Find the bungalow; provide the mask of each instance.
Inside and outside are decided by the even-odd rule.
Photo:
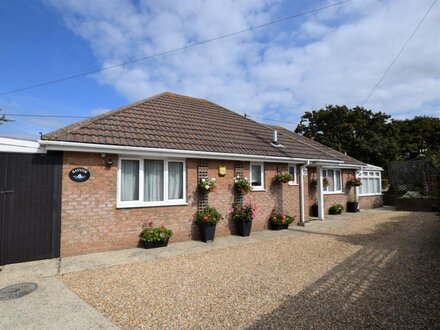
[[[329,207],[335,203],[346,204],[349,195],[353,193],[359,197],[360,207],[365,209],[382,206],[381,183],[381,168],[371,166],[281,127],[263,125],[206,100],[166,92],[71,125],[43,136],[38,142],[38,150],[44,149],[46,153],[62,155],[59,229],[61,233],[58,254],[66,256],[134,247],[138,244],[138,235],[143,225],[151,220],[171,228],[174,233],[172,240],[179,241],[197,238],[198,234],[193,221],[193,213],[207,205],[217,208],[225,218],[217,226],[216,235],[228,235],[234,230],[226,217],[235,199],[234,177],[238,175],[249,177],[253,190],[244,198],[257,203],[259,212],[251,230],[264,230],[268,217],[273,210],[295,216],[297,224],[303,224],[311,215],[311,204],[318,204],[318,218],[324,219]],[[198,181],[205,176],[214,177],[218,188],[205,198],[198,193]],[[287,184],[275,185],[272,180],[276,174],[289,171],[294,179]],[[346,183],[356,175],[364,182],[360,188],[352,188]],[[329,177],[328,185],[323,184],[323,177]]]

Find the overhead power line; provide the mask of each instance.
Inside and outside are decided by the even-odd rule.
[[[8,116],[25,117],[32,117],[51,118],[81,118],[83,119],[88,118],[90,117],[84,116],[65,115],[49,115],[31,114],[19,114],[9,113],[5,113],[4,116]]]
[[[276,24],[320,11],[344,4],[353,0],[345,0],[317,8],[279,19],[238,31],[223,35],[201,41],[188,44],[184,46],[172,49],[147,56],[134,59],[128,61],[81,73],[53,80],[32,85],[3,92],[0,93],[0,96],[19,92],[40,87],[54,84],[65,81],[70,80],[89,75],[135,63],[174,53],[183,50],[202,45],[207,43],[237,35],[254,30]]]
[[[362,107],[367,103],[370,98],[377,88],[381,83],[392,67],[401,55],[420,27],[427,16],[438,0],[434,0],[433,2],[417,25],[413,32],[405,42],[393,60],[387,68],[381,77],[378,81],[365,99],[362,104]]]

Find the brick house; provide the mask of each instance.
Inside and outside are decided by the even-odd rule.
[[[317,200],[320,218],[324,219],[329,207],[336,202],[346,204],[349,193],[358,194],[361,208],[380,207],[382,203],[380,180],[380,170],[283,128],[263,125],[206,100],[166,92],[74,124],[43,136],[38,142],[48,152],[62,152],[60,255],[66,256],[134,247],[138,245],[138,235],[144,224],[151,220],[171,228],[174,233],[172,241],[198,239],[198,233],[193,222],[193,213],[207,203],[219,210],[225,218],[217,225],[216,236],[234,234],[234,227],[226,217],[234,200],[234,176],[241,175],[250,178],[253,189],[245,198],[258,204],[257,218],[252,227],[253,231],[266,229],[269,214],[274,210],[295,216],[296,222],[301,224],[309,218],[312,203]],[[197,188],[199,178],[207,175],[217,179],[217,190],[209,194],[207,201],[200,197]],[[275,185],[271,182],[276,173],[289,171],[295,179],[287,184]],[[72,169],[87,169],[91,178],[83,182],[73,181],[70,177]],[[345,182],[357,174],[364,183],[360,188],[348,188]],[[322,176],[331,176],[331,183],[327,188],[322,185]],[[314,187],[309,182],[315,178],[318,186]],[[224,176],[219,174],[219,167],[226,170]]]

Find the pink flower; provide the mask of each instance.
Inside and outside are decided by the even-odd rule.
[[[148,223],[149,226],[153,226],[154,225],[154,221],[150,220]]]

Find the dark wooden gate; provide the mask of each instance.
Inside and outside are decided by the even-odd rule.
[[[55,153],[40,154],[0,153],[0,265],[20,262],[59,257],[60,253],[61,190],[62,152],[53,152]]]

